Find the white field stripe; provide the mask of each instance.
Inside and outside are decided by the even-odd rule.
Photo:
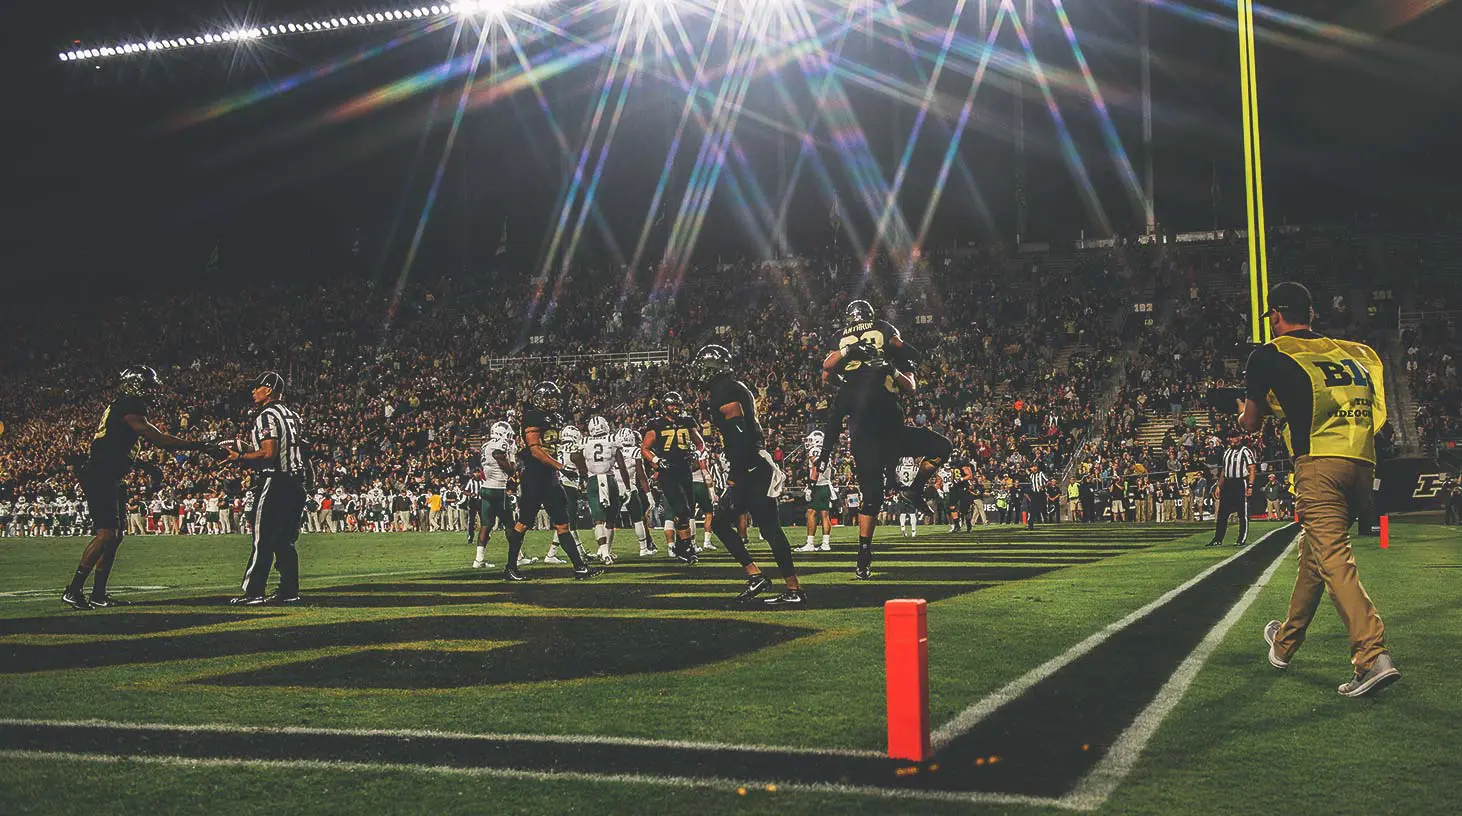
[[[1006,704],[1018,698],[1031,688],[1072,662],[1085,655],[1110,638],[1158,609],[1201,582],[1218,570],[1246,553],[1270,536],[1291,528],[1287,525],[1270,532],[1247,547],[1236,552],[1232,556],[1210,566],[1188,581],[1081,641],[1066,651],[1033,669],[965,709],[931,734],[931,750],[936,753],[954,739],[972,729],[975,725]]]
[[[194,733],[259,734],[267,735],[282,734],[326,736],[392,737],[457,740],[507,741],[545,743],[589,744],[713,751],[728,751],[870,758],[886,758],[886,752],[852,749],[795,747],[671,740],[591,735],[504,734],[496,733],[463,733],[413,729],[340,729],[287,726],[251,726],[228,724],[131,723],[96,719],[69,721],[61,720],[0,718],[0,726],[102,728]]]
[[[1135,719],[1113,744],[1101,760],[1065,799],[1075,809],[1094,810],[1104,804],[1109,796],[1134,768],[1146,744],[1157,731],[1164,719],[1180,701],[1202,668],[1233,627],[1267,585],[1280,565],[1285,562],[1294,545],[1292,540],[1257,581],[1207,634],[1162,687],[1153,701]]]
[[[35,598],[40,597],[49,599],[55,596],[56,590],[51,588],[41,589],[23,590],[0,592],[0,598]],[[108,586],[109,591],[116,590],[134,592],[150,592],[166,590],[173,588],[168,586]]]
[[[926,800],[978,804],[1023,805],[1072,809],[1062,800],[1029,796],[991,793],[931,791],[822,783],[789,783],[772,780],[757,781],[710,777],[688,777],[641,774],[601,774],[577,771],[536,771],[523,769],[352,762],[315,760],[271,760],[228,758],[196,758],[136,755],[130,756],[90,753],[0,750],[0,758],[9,760],[80,761],[115,764],[143,763],[186,768],[235,767],[281,770],[319,770],[376,774],[387,771],[453,776],[516,779],[544,782],[567,781],[652,785],[676,788],[734,790],[740,787],[755,789],[775,785],[778,791],[798,791],[903,800]]]

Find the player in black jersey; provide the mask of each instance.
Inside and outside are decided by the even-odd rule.
[[[713,532],[747,571],[747,584],[736,600],[748,601],[772,586],[748,553],[745,535],[737,526],[744,513],[749,515],[770,547],[786,586],[786,591],[764,602],[769,606],[800,609],[807,601],[800,587],[791,555],[791,546],[780,523],[776,501],[784,490],[785,476],[765,448],[764,433],[758,421],[752,393],[731,371],[732,355],[726,348],[712,344],[700,350],[695,361],[707,390],[712,422],[722,437],[725,455],[730,465],[726,487],[713,514]]]
[[[517,523],[507,531],[508,558],[504,574],[505,580],[514,582],[527,580],[517,569],[525,532],[533,522],[540,508],[545,510],[555,530],[558,545],[568,554],[573,564],[575,579],[587,579],[602,574],[603,570],[589,567],[572,539],[567,497],[558,475],[565,465],[558,459],[559,429],[565,425],[558,413],[562,404],[561,390],[554,382],[544,382],[537,385],[524,408],[521,424],[520,449],[521,498]]]
[[[684,401],[677,392],[669,392],[661,400],[661,414],[650,420],[641,443],[642,456],[656,476],[657,482],[674,522],[677,538],[672,550],[674,557],[691,565],[698,560],[692,540],[692,522],[695,507],[692,468],[705,469],[705,444],[695,420],[683,412]]]
[[[166,450],[215,450],[219,458],[227,454],[212,441],[189,441],[160,431],[147,418],[148,406],[162,387],[155,369],[145,366],[131,366],[121,373],[117,396],[105,410],[90,446],[89,456],[78,474],[93,524],[94,536],[85,549],[73,578],[61,598],[65,603],[79,610],[127,604],[107,594],[107,581],[125,530],[122,523],[125,517],[126,491],[122,479],[134,468],[151,472],[155,492],[162,472],[152,465],[135,462],[132,458],[141,438]],[[90,601],[83,594],[84,582],[94,569],[95,574]]]
[[[915,509],[932,514],[924,495],[924,487],[953,447],[947,438],[930,429],[905,425],[901,395],[917,390],[912,372],[923,355],[902,339],[896,327],[876,317],[868,302],[856,299],[846,308],[847,323],[837,349],[828,354],[822,364],[823,382],[840,386],[824,432],[824,458],[837,448],[843,417],[847,417],[856,478],[863,503],[859,508],[859,551],[855,576],[865,580],[871,577],[872,538],[887,485],[897,484],[890,472],[901,457],[914,457],[921,461],[913,482],[903,492],[904,497]]]

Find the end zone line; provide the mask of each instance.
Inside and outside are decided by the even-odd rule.
[[[385,771],[452,776],[516,779],[542,782],[569,781],[653,785],[678,788],[735,790],[739,787],[760,788],[775,786],[776,790],[872,797],[885,799],[939,801],[972,804],[1024,805],[1074,809],[1063,800],[1024,795],[972,792],[949,792],[888,788],[831,783],[818,784],[744,780],[710,777],[665,776],[642,774],[601,774],[577,771],[534,771],[508,768],[462,767],[439,765],[311,760],[306,759],[278,760],[232,758],[194,758],[158,755],[128,755],[0,749],[0,760],[77,761],[109,764],[140,763],[186,768],[229,767],[281,770],[319,770],[378,774]]]
[[[1243,555],[1274,534],[1289,530],[1295,525],[1289,524],[1271,531],[1229,557],[1206,568],[1193,578],[1074,645],[1066,651],[1031,670],[965,709],[931,734],[930,742],[931,752],[937,753],[955,739],[968,731],[999,708],[1019,697],[1031,688],[1072,662],[1088,653],[1115,635],[1200,583],[1217,571]]]
[[[1269,582],[1280,565],[1285,562],[1294,545],[1293,538],[1261,576],[1210,630],[1159,691],[1155,698],[1114,742],[1100,761],[1074,789],[1063,798],[1075,810],[1094,810],[1102,805],[1134,768],[1149,740],[1153,737],[1168,714],[1175,708],[1210,657]]]

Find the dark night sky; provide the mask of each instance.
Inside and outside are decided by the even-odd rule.
[[[389,40],[394,32],[381,28],[302,36],[246,52],[227,46],[85,64],[62,64],[54,56],[77,38],[85,43],[183,33],[242,12],[260,24],[366,9],[317,0],[241,4],[65,0],[31,5],[5,34],[12,89],[6,108],[12,144],[0,183],[7,203],[0,272],[9,293],[105,291],[199,278],[215,243],[229,277],[318,275],[349,262],[363,275],[399,274],[446,139],[445,117],[426,125],[432,105],[449,111],[461,86],[452,82],[342,122],[322,121],[322,113],[443,59],[450,31],[433,34],[201,125],[169,125],[180,114]],[[1461,4],[1451,4],[1381,34],[1387,41],[1367,49],[1287,26],[1263,25],[1291,40],[1259,43],[1267,211],[1271,222],[1341,221],[1378,211],[1404,217],[1458,211],[1462,163],[1453,147],[1462,117]],[[535,99],[526,92],[468,112],[416,260],[416,272],[477,270],[492,263],[502,219],[511,217],[511,263],[535,264],[556,209],[560,160]],[[1212,225],[1211,182],[1217,169],[1221,226],[1243,225],[1243,186],[1235,35],[1163,7],[1152,9],[1157,218],[1177,229],[1205,229]],[[963,179],[951,179],[927,244],[1013,236],[1015,228],[1010,86],[996,74],[978,99],[975,127],[960,149],[990,214],[986,221]],[[682,97],[662,81],[641,81],[632,92],[599,195],[613,237],[628,249],[638,234]],[[1139,178],[1142,158],[1135,0],[1068,0],[1067,10]],[[1042,99],[1027,98],[1029,238],[1062,240],[1101,232],[1072,177]],[[1114,229],[1131,231],[1140,224],[1085,95],[1061,92],[1055,97],[1093,182],[1097,200]],[[700,256],[756,254],[763,231],[748,225],[723,176],[697,248]],[[913,110],[844,82],[885,174],[911,125]],[[578,144],[588,103],[597,96],[598,62],[549,80],[544,89],[569,138]],[[912,221],[920,218],[947,141],[947,122],[928,127],[914,155],[902,204]],[[1386,10],[1404,3],[1303,1],[1281,4],[1286,11],[1382,33]],[[790,232],[794,246],[826,244],[829,233],[827,200],[805,175],[793,198]],[[775,191],[784,138],[745,118],[736,133],[762,188]],[[1037,0],[1036,51],[1053,70],[1076,69],[1048,0]],[[854,35],[843,56],[918,83],[908,55]],[[780,116],[772,82],[761,79],[747,97],[751,109]],[[912,0],[906,12],[944,24],[951,0]],[[805,116],[812,100],[799,71],[788,67],[780,75]],[[580,252],[587,259],[607,258],[606,244],[591,224]],[[846,208],[855,201],[851,177],[826,153]],[[968,81],[949,73],[939,90],[961,99]],[[1231,19],[1230,6],[1197,1],[1185,7]],[[689,157],[677,165],[671,201],[679,202]],[[663,251],[666,224],[652,232],[649,261]],[[358,230],[362,253],[347,252]],[[1019,50],[1007,33],[1000,45]]]

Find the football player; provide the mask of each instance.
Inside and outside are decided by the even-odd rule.
[[[480,513],[476,553],[472,568],[490,568],[486,560],[486,547],[495,522],[506,534],[514,522],[508,497],[509,480],[516,471],[515,460],[517,453],[512,427],[505,421],[497,421],[490,427],[488,440],[482,446],[481,468],[482,478],[479,484]]]
[[[570,518],[566,495],[558,476],[565,466],[558,457],[561,420],[558,413],[562,405],[562,393],[554,382],[542,382],[535,387],[523,409],[520,439],[521,500],[518,507],[518,519],[508,532],[508,557],[503,579],[512,582],[528,580],[517,569],[525,533],[534,522],[539,509],[545,510],[555,531],[557,543],[573,561],[575,579],[587,579],[602,574],[602,569],[591,568],[585,561],[570,532]]]
[[[694,504],[694,517],[692,521],[693,527],[697,520],[703,519],[703,541],[699,548],[701,550],[714,550],[715,548],[711,541],[715,498],[711,486],[709,457],[703,450],[697,467],[692,469],[692,489]],[[694,531],[692,527],[692,541],[694,538]]]
[[[791,545],[780,524],[776,502],[785,488],[785,476],[765,447],[765,437],[757,417],[755,403],[750,390],[731,373],[732,355],[726,348],[712,344],[698,351],[695,363],[708,394],[712,423],[723,439],[723,447],[730,464],[727,485],[715,514],[715,534],[748,573],[747,583],[736,600],[746,603],[771,587],[771,581],[765,577],[748,552],[746,539],[736,528],[743,513],[749,514],[769,545],[786,585],[785,591],[765,601],[766,606],[781,608],[802,608],[807,604],[792,561]]]
[[[574,455],[580,468],[589,475],[588,498],[595,527],[595,536],[598,543],[597,557],[606,565],[614,562],[612,547],[614,533],[619,524],[620,509],[631,479],[621,448],[614,443],[609,422],[603,416],[592,416],[588,422],[589,437]]]
[[[559,479],[566,494],[571,537],[575,546],[587,562],[588,556],[574,526],[577,516],[580,498],[583,494],[584,472],[581,451],[584,440],[583,433],[575,426],[569,423],[560,432],[559,459],[564,467],[559,473]],[[552,542],[543,560],[547,564],[562,564],[567,562],[557,557],[558,543]]]
[[[900,489],[900,498],[898,510],[901,535],[905,535],[910,538],[916,537],[920,511],[919,507],[908,499],[903,491],[911,485],[918,472],[918,464],[913,458],[907,457],[900,461],[896,473],[897,478]]]
[[[650,489],[640,446],[640,436],[626,426],[615,433],[614,441],[628,470],[629,478],[624,499],[624,515],[627,522],[634,530],[639,546],[639,556],[653,556],[658,551],[650,537],[647,517],[650,511],[648,500]]]
[[[654,473],[659,487],[665,498],[668,520],[673,520],[676,539],[670,555],[685,563],[692,564],[698,560],[691,538],[694,503],[692,468],[704,468],[705,443],[694,420],[683,412],[684,401],[677,392],[669,392],[661,399],[661,413],[651,420],[641,443],[642,456]]]
[[[822,528],[821,550],[830,551],[831,518],[832,504],[835,498],[831,475],[834,467],[831,455],[827,457],[826,464],[821,465],[825,435],[822,430],[813,430],[805,437],[804,446],[809,469],[809,505],[806,513],[807,533],[806,544],[798,551],[811,552],[819,549],[815,540],[817,529]]]
[[[871,578],[872,538],[893,467],[900,457],[911,456],[921,461],[912,483],[903,492],[913,507],[925,509],[924,487],[940,463],[948,456],[952,446],[947,438],[927,428],[906,426],[900,396],[917,390],[912,371],[923,355],[902,339],[896,327],[875,317],[871,304],[857,299],[847,306],[845,328],[838,346],[823,359],[822,381],[839,386],[838,396],[827,420],[823,458],[827,460],[840,437],[843,419],[847,417],[856,479],[864,502],[859,509],[859,550],[854,577],[865,580]]]
[[[125,530],[122,526],[127,496],[123,479],[133,468],[146,470],[151,476],[154,490],[158,489],[162,474],[157,467],[136,462],[132,457],[142,439],[166,450],[210,451],[217,459],[227,455],[213,440],[190,441],[160,431],[146,418],[149,407],[161,390],[162,385],[155,369],[139,365],[124,369],[119,378],[118,395],[105,409],[91,443],[88,458],[79,475],[93,526],[94,536],[85,548],[72,580],[61,597],[63,602],[78,610],[127,604],[107,594],[107,582]],[[89,601],[82,593],[85,581],[96,570]]]

